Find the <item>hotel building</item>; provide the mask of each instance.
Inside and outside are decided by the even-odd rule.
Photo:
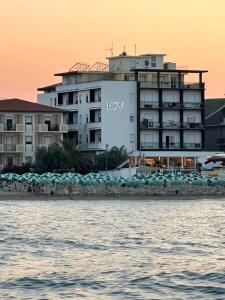
[[[131,56],[124,52],[120,55],[108,58],[109,65],[98,63],[92,66],[81,64],[74,65],[68,72],[54,74],[62,78],[60,83],[39,88],[42,93],[38,95],[37,102],[43,104],[63,108],[68,111],[68,135],[76,140],[81,151],[102,151],[111,146],[124,146],[136,160],[144,159],[145,163],[152,166],[160,159],[162,167],[174,166],[193,167],[196,162],[196,158],[200,156],[205,144],[204,133],[204,94],[205,88],[203,80],[203,73],[208,72],[203,70],[190,70],[186,68],[177,68],[176,63],[164,62],[165,54],[147,54],[136,56]]]
[[[4,100],[0,100],[0,169],[10,165],[20,165],[25,162],[35,160],[35,153],[37,148],[41,146],[47,147],[52,144],[58,142],[63,139],[63,134],[68,132],[68,126],[63,123],[63,117],[64,111],[61,109],[18,99],[8,99]]]

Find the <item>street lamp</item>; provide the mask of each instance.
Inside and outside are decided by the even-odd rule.
[[[105,167],[107,173],[108,165],[108,152],[107,154],[109,145],[107,144],[104,146],[106,147],[106,151],[105,162]]]

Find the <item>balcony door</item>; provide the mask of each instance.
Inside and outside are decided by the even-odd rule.
[[[32,152],[33,148],[33,137],[31,136],[25,136],[25,151],[28,152]]]
[[[26,132],[30,132],[33,131],[33,116],[25,116],[25,130]]]
[[[13,130],[13,117],[11,117],[7,116],[6,121],[6,130],[8,131]]]
[[[51,131],[51,125],[52,127],[51,121],[51,117],[49,116],[45,116],[44,119],[44,125],[45,123],[48,127],[48,131]]]
[[[144,148],[154,148],[153,145],[154,147],[153,142],[153,134],[144,134]]]
[[[166,137],[166,148],[174,148],[175,142],[175,135],[166,135],[165,139]]]
[[[5,149],[7,151],[14,151],[13,138],[13,136],[6,136],[6,140]]]

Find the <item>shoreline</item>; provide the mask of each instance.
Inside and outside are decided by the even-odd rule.
[[[157,200],[166,201],[173,200],[177,200],[181,201],[188,200],[199,200],[212,199],[210,200],[219,199],[225,199],[225,195],[168,195],[113,195],[75,195],[33,195],[27,194],[13,193],[1,194],[0,192],[0,201],[5,201],[9,200],[14,201],[57,201],[66,200],[77,201],[82,200],[91,201],[95,201],[104,200],[102,201],[112,200],[117,201],[126,200],[130,201],[131,200],[137,201],[150,200],[148,201]]]

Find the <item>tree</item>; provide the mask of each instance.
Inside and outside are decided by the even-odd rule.
[[[106,151],[101,153],[96,156],[95,167],[96,170],[105,170],[106,168],[106,158],[107,160],[107,169],[111,170],[116,168],[119,165],[125,161],[128,157],[127,152],[125,146],[122,146],[119,148],[115,146],[114,145],[106,154]],[[107,158],[106,156],[107,154]]]
[[[77,150],[77,146],[74,140],[70,139],[65,139],[59,142],[59,144],[55,144],[51,145],[48,149],[44,147],[39,148],[36,153],[36,163],[38,168],[40,172],[48,172],[46,171],[52,172],[55,170],[68,170],[72,169],[76,172],[83,174],[90,172],[93,168],[93,162],[88,154],[83,153]]]

